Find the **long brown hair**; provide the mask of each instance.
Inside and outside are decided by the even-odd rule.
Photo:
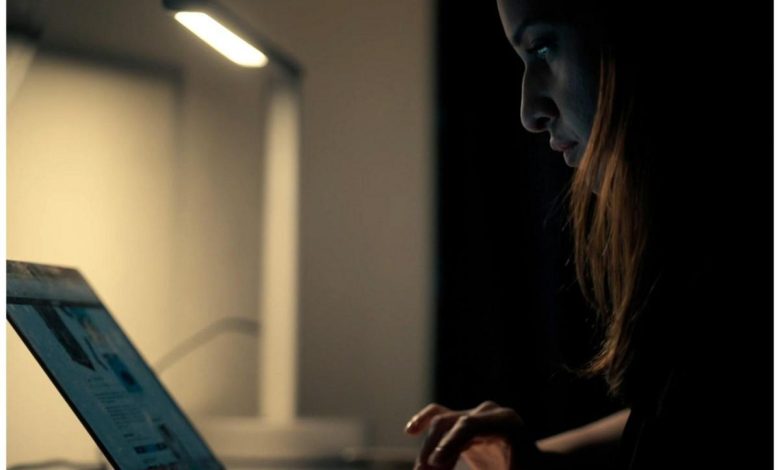
[[[598,99],[591,133],[580,167],[575,173],[570,190],[570,211],[573,230],[576,272],[581,291],[597,313],[603,341],[598,352],[581,372],[588,376],[605,375],[611,395],[623,395],[626,373],[634,362],[637,323],[652,290],[652,281],[646,260],[651,224],[649,170],[642,140],[641,120],[636,99],[636,69],[620,61],[620,52],[608,44],[602,45]]]

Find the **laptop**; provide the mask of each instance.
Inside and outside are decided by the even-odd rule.
[[[216,458],[80,273],[75,269],[7,260],[7,316],[8,320],[97,444],[111,465],[118,469],[221,469],[225,468]]]

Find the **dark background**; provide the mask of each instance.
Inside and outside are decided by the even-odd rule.
[[[469,408],[489,399],[517,409],[538,438],[594,420],[623,407],[607,397],[604,381],[578,379],[563,366],[580,366],[595,350],[591,318],[575,281],[564,191],[572,173],[559,154],[549,150],[547,133],[531,135],[519,123],[522,63],[504,37],[495,2],[438,2],[437,27],[438,258],[435,372],[435,401],[454,408]],[[687,133],[708,146],[707,158],[700,161],[718,194],[714,200],[723,205],[723,225],[732,252],[719,267],[726,276],[739,276],[731,302],[723,305],[725,319],[743,327],[726,338],[728,347],[745,353],[738,357],[743,370],[723,371],[723,381],[753,391],[735,405],[754,399],[756,448],[771,453],[772,355],[772,2],[756,2],[751,11],[724,12],[712,42],[712,67],[701,72],[707,78],[700,83],[724,112],[719,136],[731,139],[717,142],[684,103],[670,114],[688,122]],[[692,52],[659,32],[659,58],[667,51],[682,57]]]

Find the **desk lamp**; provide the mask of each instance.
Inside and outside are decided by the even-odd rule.
[[[300,79],[303,73],[297,62],[240,18],[214,1],[198,0],[163,0],[162,4],[176,20],[233,62],[243,67],[257,68],[272,64],[281,71],[281,77],[275,75],[270,109],[268,141],[266,151],[267,185],[264,205],[267,209],[273,205],[273,210],[264,210],[264,233],[261,248],[264,257],[261,278],[274,282],[273,286],[266,285],[260,303],[264,318],[260,329],[262,338],[258,343],[258,355],[263,373],[258,392],[258,408],[262,416],[234,417],[211,417],[194,420],[214,451],[228,463],[231,459],[243,461],[318,461],[339,458],[345,448],[364,445],[363,425],[353,420],[301,418],[297,416],[295,398],[297,385],[296,366],[296,306],[297,284],[293,267],[297,262],[297,171],[300,128]],[[281,335],[275,330],[278,325],[282,331]]]

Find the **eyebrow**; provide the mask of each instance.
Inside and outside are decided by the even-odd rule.
[[[530,20],[523,21],[516,27],[512,35],[511,39],[513,44],[520,45],[522,42],[523,36],[528,28],[537,24],[546,23],[545,21],[538,19],[528,19]]]

